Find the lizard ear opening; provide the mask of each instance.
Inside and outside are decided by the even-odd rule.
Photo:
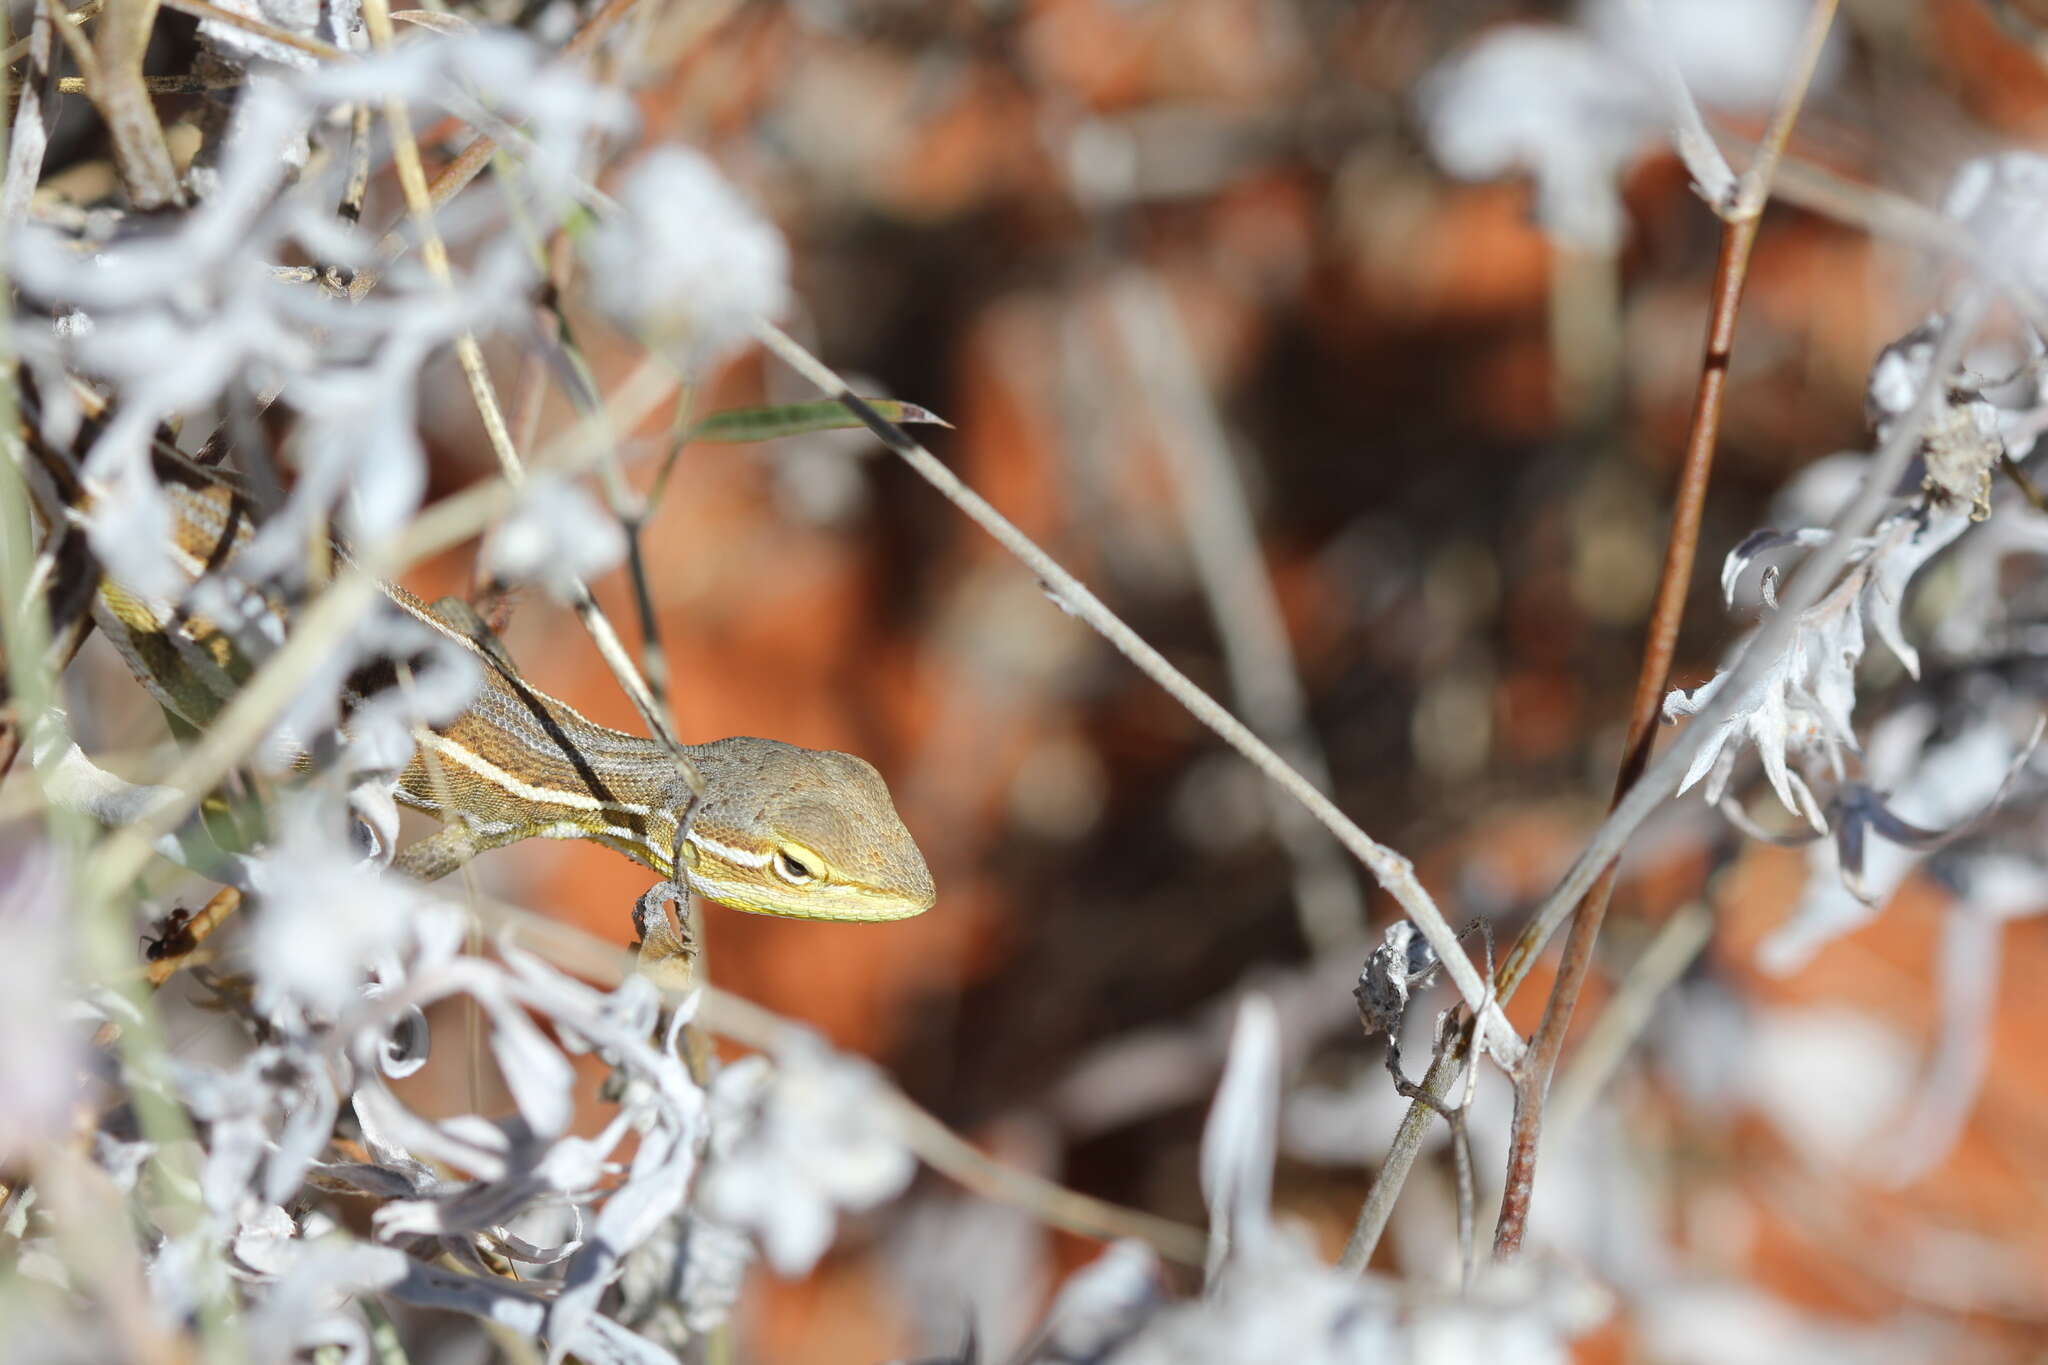
[[[793,885],[804,885],[816,880],[821,874],[821,864],[814,853],[793,845],[783,845],[778,848],[772,860],[773,869],[783,880]]]

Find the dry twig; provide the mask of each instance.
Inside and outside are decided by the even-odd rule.
[[[1703,363],[1662,572],[1630,712],[1623,760],[1614,791],[1617,804],[1639,780],[1648,762],[1693,569],[1700,523],[1719,430],[1736,321],[1751,252],[1775,170],[1795,123],[1834,14],[1835,0],[1816,0],[1798,57],[1759,153],[1726,206],[1714,203],[1724,222]],[[1494,1243],[1495,1259],[1510,1259],[1521,1249],[1534,1183],[1545,1097],[1580,992],[1591,969],[1594,948],[1617,874],[1617,857],[1608,858],[1574,914],[1552,991],[1527,1057],[1515,1074],[1515,1112],[1501,1212]],[[1518,962],[1525,973],[1542,944],[1527,932],[1504,960],[1502,987]]]
[[[1405,857],[1371,839],[1326,796],[1233,715],[1193,683],[1047,553],[900,428],[854,394],[836,374],[777,327],[761,321],[755,333],[780,358],[857,416],[894,452],[1030,569],[1062,608],[1084,621],[1205,725],[1308,808],[1380,881],[1429,941],[1461,995],[1485,1023],[1486,1049],[1507,1067],[1519,1063],[1524,1045],[1490,996],[1490,985],[1483,979]]]

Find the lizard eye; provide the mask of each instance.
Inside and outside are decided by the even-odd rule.
[[[793,884],[800,885],[816,880],[817,872],[811,864],[802,857],[785,848],[777,851],[774,860],[774,869],[783,879]]]

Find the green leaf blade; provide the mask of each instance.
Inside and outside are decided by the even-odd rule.
[[[821,431],[860,428],[864,423],[835,399],[799,403],[736,408],[709,414],[691,429],[689,441],[728,444],[752,443]],[[931,424],[950,428],[951,424],[921,406],[897,400],[870,398],[863,400],[881,416],[898,424]]]

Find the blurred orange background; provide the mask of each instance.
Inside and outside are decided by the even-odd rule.
[[[1232,682],[1195,561],[1172,444],[1220,422],[1340,806],[1415,861],[1452,920],[1498,916],[1504,941],[1596,824],[1611,780],[1700,358],[1717,231],[1673,159],[1650,155],[1629,174],[1612,408],[1576,411],[1553,335],[1560,271],[1521,186],[1452,183],[1422,151],[1411,102],[1425,72],[1489,24],[1557,9],[1416,0],[1039,0],[1019,3],[670,5],[646,34],[645,139],[705,147],[789,234],[802,306],[790,329],[862,388],[930,406],[954,425],[926,443],[1199,682],[1229,702]],[[680,732],[691,740],[747,732],[864,754],[884,771],[941,887],[936,911],[899,925],[834,927],[708,912],[712,978],[887,1065],[920,1102],[1007,1157],[1100,1195],[1199,1222],[1192,1155],[1212,1079],[1199,1076],[1093,1131],[1061,1097],[1091,1051],[1151,1028],[1180,1028],[1259,972],[1312,970],[1287,856],[1253,772],[1038,589],[1029,574],[865,436],[844,433],[755,448],[693,447],[647,538]],[[1831,1324],[1929,1320],[1985,1360],[2048,1350],[2048,1019],[2032,985],[2048,955],[2039,919],[2010,927],[1985,1092],[1948,1160],[1902,1189],[1810,1159],[1742,1104],[1702,1108],[1640,1063],[1610,1095],[1632,1140],[1659,1154],[1653,1220],[1671,1257]],[[1766,216],[1739,329],[1721,446],[1675,685],[1697,686],[1736,631],[1714,592],[1717,564],[1797,469],[1864,442],[1863,378],[1876,351],[1925,315],[1941,275],[1922,255],[1783,206]],[[1979,0],[1845,6],[1849,70],[1808,104],[1792,156],[1929,203],[1961,159],[2048,133],[2047,42]],[[1617,899],[1606,962],[1626,963],[1654,925],[1709,887],[1718,930],[1686,987],[1726,993],[1748,1011],[1854,1010],[1924,1057],[1936,1017],[1932,961],[1944,893],[1915,881],[1884,914],[1785,979],[1758,970],[1753,948],[1799,894],[1800,855],[1751,846],[1715,881],[1698,820],[1646,842]],[[756,1284],[745,1335],[765,1362],[845,1361],[933,1347],[889,1276],[890,1221],[859,1225],[808,1282]],[[479,865],[496,889],[623,943],[646,872],[593,845],[531,843]],[[534,681],[600,720],[631,727],[633,713],[569,614],[536,597],[520,604],[505,638]],[[1346,1163],[1288,1162],[1279,1196],[1335,1254],[1393,1125],[1385,1109]],[[1305,1076],[1378,1065],[1348,1013],[1348,982],[1324,1002]],[[440,478],[451,487],[489,466],[454,381],[438,415]],[[729,367],[704,407],[810,396],[758,356]],[[1033,1241],[1014,1293],[1029,1306],[1093,1244]],[[1624,1300],[1581,1359],[1647,1359]],[[1201,401],[1192,412],[1146,376],[1184,351]],[[635,358],[589,323],[595,359],[616,378]],[[1540,1012],[1547,967],[1514,1002],[1524,1030]],[[1994,1264],[1996,1274],[1933,1274],[1946,1255]],[[1360,879],[1375,938],[1391,906]],[[451,560],[429,590],[461,590],[469,568]],[[623,625],[631,599],[615,580],[600,595]],[[1383,1263],[1404,1264],[1400,1220]],[[1598,972],[1578,1024],[1599,1015]]]

